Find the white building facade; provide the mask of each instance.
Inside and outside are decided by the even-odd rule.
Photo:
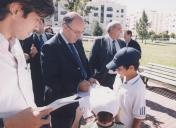
[[[162,12],[149,10],[145,10],[146,14],[147,14],[149,26],[148,29],[149,31],[153,31],[158,34],[164,32],[168,31],[170,33],[176,33],[176,13],[172,12],[168,13],[170,12]],[[133,33],[136,33],[136,23],[140,21],[139,20],[142,16],[142,11],[137,11],[139,12],[136,12],[132,14],[128,14],[127,17],[127,29],[129,29],[135,32]]]
[[[126,22],[126,6],[121,5],[117,2],[112,0],[92,0],[92,1],[87,3],[87,7],[91,7],[90,14],[89,12],[87,16],[84,16],[84,17],[87,22],[85,29],[86,33],[91,34],[95,25],[96,22],[98,22],[104,31],[109,22],[116,20],[120,22],[122,26],[123,30],[125,28]]]

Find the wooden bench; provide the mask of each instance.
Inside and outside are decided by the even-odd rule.
[[[147,83],[149,79],[150,79],[162,82],[167,84],[174,85],[176,88],[176,68],[166,66],[158,64],[150,63],[149,63],[145,66],[140,66],[139,70],[140,72],[141,77],[146,85],[147,87]]]

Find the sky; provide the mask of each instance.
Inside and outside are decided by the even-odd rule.
[[[116,1],[120,2],[119,3],[127,6],[127,10],[128,12],[132,12],[140,10],[149,10],[164,11],[162,12],[167,11],[171,11],[175,10],[176,12],[176,0],[114,0]]]

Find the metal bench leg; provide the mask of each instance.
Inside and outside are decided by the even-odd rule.
[[[148,83],[147,85],[148,79],[148,78],[144,76],[141,76],[141,78],[148,89]]]
[[[148,84],[147,84],[149,79],[146,77],[144,79],[144,83],[146,86],[146,88],[148,88]]]

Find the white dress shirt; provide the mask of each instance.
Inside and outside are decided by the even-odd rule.
[[[36,107],[34,100],[32,85],[32,83],[30,73],[27,67],[23,52],[21,46],[18,39],[14,39],[9,42],[1,33],[0,35],[0,116],[1,118],[5,118],[11,116],[24,109],[28,107]]]

